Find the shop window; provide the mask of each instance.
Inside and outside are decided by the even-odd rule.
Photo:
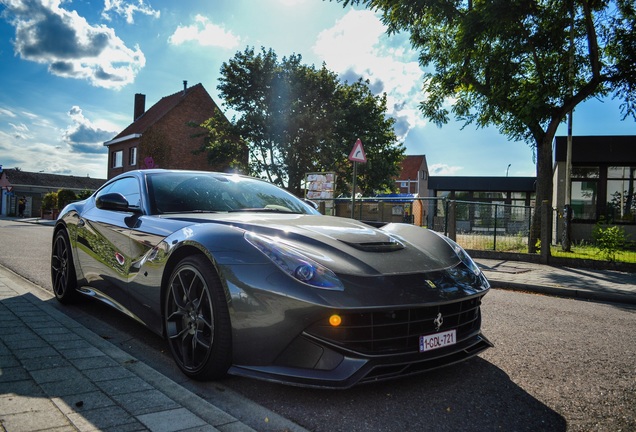
[[[598,179],[600,170],[599,167],[592,167],[578,166],[576,167],[572,167],[571,178],[576,179]]]
[[[608,167],[607,196],[607,209],[608,217],[611,221],[632,223],[636,221],[636,198],[635,194],[636,186],[636,167]]]
[[[506,198],[506,193],[504,192],[474,192],[474,198],[478,200],[497,202],[501,200],[505,200]]]
[[[600,168],[596,166],[574,166],[571,173],[572,178],[571,183],[571,205],[574,219],[596,221],[597,214],[598,189],[600,174]]]
[[[596,220],[597,199],[598,193],[598,181],[590,181],[572,180],[571,185],[571,203],[574,219],[589,220]]]

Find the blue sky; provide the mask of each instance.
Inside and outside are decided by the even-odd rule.
[[[217,88],[221,64],[249,46],[271,48],[281,57],[296,54],[302,55],[304,63],[319,66],[324,62],[328,68],[351,82],[359,77],[370,80],[374,92],[387,92],[391,115],[396,118],[396,131],[406,146],[407,154],[426,154],[431,175],[504,176],[509,165],[509,176],[535,176],[532,149],[524,142],[511,142],[493,128],[481,129],[454,123],[439,128],[423,119],[417,108],[421,98],[422,71],[405,35],[388,36],[375,13],[319,0],[0,0],[0,165],[31,171],[106,178],[107,149],[102,145],[132,122],[134,93],[145,93],[147,109],[164,96],[180,91],[186,79],[189,86],[200,82],[223,109]],[[574,111],[574,135],[619,135],[636,134],[636,125],[633,120],[620,121],[619,100],[590,100]],[[563,125],[558,134],[564,135],[567,129]]]

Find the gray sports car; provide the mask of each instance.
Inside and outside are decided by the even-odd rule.
[[[191,378],[204,380],[222,377],[227,373],[305,386],[344,388],[357,384],[414,374],[465,360],[493,345],[481,334],[481,300],[489,289],[488,281],[465,251],[453,241],[430,230],[407,224],[387,224],[378,228],[353,219],[323,216],[310,204],[269,183],[240,175],[189,171],[145,170],[124,173],[110,180],[88,199],[68,205],[61,213],[53,232],[51,270],[53,290],[59,302],[68,303],[82,294],[103,301],[165,337],[178,367]]]

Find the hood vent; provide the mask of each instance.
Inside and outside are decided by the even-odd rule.
[[[356,249],[366,252],[389,252],[396,251],[404,249],[403,245],[397,241],[381,242],[373,242],[357,243],[340,240],[344,243]]]

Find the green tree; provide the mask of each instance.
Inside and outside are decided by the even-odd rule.
[[[438,125],[447,123],[451,114],[461,121],[481,127],[493,125],[503,134],[514,140],[524,140],[535,148],[537,173],[537,205],[552,199],[552,145],[557,128],[578,104],[593,97],[616,96],[624,101],[621,107],[623,119],[630,116],[636,119],[636,51],[635,6],[633,0],[490,0],[335,0],[346,5],[361,5],[380,12],[390,34],[404,31],[409,33],[412,46],[419,51],[420,64],[427,70],[424,85],[425,99],[420,103],[423,114]],[[536,211],[530,244],[534,246],[538,233],[540,211]]]
[[[300,196],[303,177],[308,172],[337,171],[340,191],[352,174],[352,164],[347,157],[357,138],[362,139],[369,163],[360,170],[359,186],[364,191],[384,190],[392,186],[390,179],[399,173],[399,164],[405,151],[397,141],[393,128],[394,121],[386,116],[386,96],[374,96],[364,80],[350,84],[340,82],[337,75],[323,67],[319,68],[302,64],[302,57],[296,54],[279,60],[274,51],[262,48],[259,53],[248,47],[222,66],[219,90],[226,107],[237,113],[229,123],[220,115],[209,119],[204,125],[209,131],[206,151],[215,148],[220,152],[231,153],[233,140],[239,139],[248,144],[250,156],[250,174],[264,176],[270,181]]]

